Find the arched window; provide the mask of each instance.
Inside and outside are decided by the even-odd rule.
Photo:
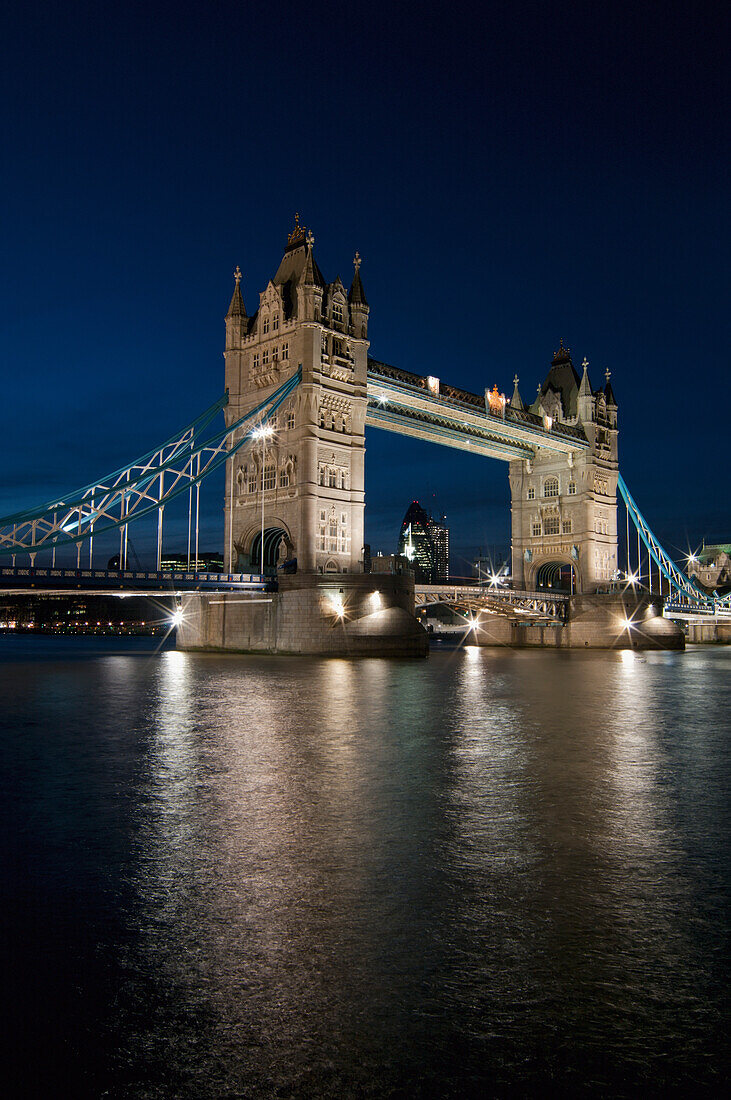
[[[573,480],[568,483],[568,495],[576,495],[576,484]]]
[[[548,477],[545,481],[543,494],[545,498],[558,497],[559,495],[559,482],[557,477]]]
[[[264,469],[263,486],[264,490],[273,490],[276,486],[276,467],[273,465],[267,465]]]

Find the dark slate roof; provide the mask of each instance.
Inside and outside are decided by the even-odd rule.
[[[356,268],[351,286],[348,295],[348,302],[368,306],[360,274],[359,268]]]
[[[226,317],[240,316],[245,317],[247,316],[239,283],[237,282],[229,307]]]
[[[575,417],[577,413],[577,399],[581,381],[574,367],[568,350],[562,348],[554,355],[549,372],[541,388],[541,397],[551,390],[560,394],[564,416]]]
[[[607,381],[604,391],[604,393],[607,405],[612,405],[616,407],[617,404],[610,381]]]

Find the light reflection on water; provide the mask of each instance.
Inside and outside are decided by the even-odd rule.
[[[57,1070],[74,1050],[70,1071],[80,1094],[120,1096],[468,1095],[552,1087],[629,1094],[671,1088],[717,1089],[724,1076],[728,847],[729,650],[649,655],[534,653],[470,648],[433,654],[427,662],[202,657],[189,654],[111,655],[80,661],[0,656],[6,704],[3,762],[15,779],[5,811],[14,831],[10,870],[19,884],[14,933],[31,924],[21,970],[43,1002],[42,1028],[65,1039],[51,1048]]]

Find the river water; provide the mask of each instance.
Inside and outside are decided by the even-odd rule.
[[[580,653],[466,649],[436,651],[426,661],[336,660],[191,655],[153,649],[147,640],[4,638],[0,640],[4,984],[15,1057],[4,1095],[138,1097],[321,1097],[564,1095],[716,1094],[728,1084],[729,838],[731,648],[695,648],[681,654]]]

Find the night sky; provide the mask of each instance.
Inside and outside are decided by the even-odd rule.
[[[586,355],[595,389],[609,366],[620,412],[620,468],[657,535],[673,550],[731,539],[729,496],[728,226],[728,4],[610,4],[290,5],[45,3],[6,13],[1,31],[3,266],[2,270],[3,432],[0,513],[49,498],[126,463],[186,423],[222,393],[224,321],[238,263],[248,312],[278,265],[296,209],[316,236],[315,255],[326,278],[349,282],[356,248],[370,307],[371,355],[477,392],[495,383],[509,395],[517,371],[524,400],[531,401],[561,337],[578,365]],[[366,443],[366,536],[376,551],[392,552],[410,499],[447,516],[452,529],[452,569],[461,574],[476,549],[507,549],[509,530],[507,465],[368,429]],[[222,484],[205,490],[206,548],[222,545]]]

